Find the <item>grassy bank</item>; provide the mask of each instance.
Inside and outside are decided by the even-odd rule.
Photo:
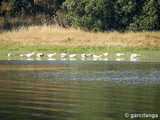
[[[73,46],[115,46],[134,47],[132,46],[141,47],[148,47],[155,46],[160,47],[160,31],[154,32],[137,32],[139,33],[131,32],[124,33],[114,32],[95,32],[97,33],[83,31],[71,28],[67,29],[62,28],[58,26],[32,26],[27,28],[23,27],[17,30],[8,31],[6,32],[2,32],[0,35],[0,46],[4,46],[8,45],[12,46],[19,45],[57,45],[64,46],[62,45]]]
[[[26,45],[16,46],[18,45],[12,46],[8,46],[8,45],[6,46],[1,46],[0,49],[1,53],[7,54],[5,53],[12,52],[18,54],[18,53],[22,53],[35,52],[52,53],[54,52],[59,53],[65,52],[72,53],[80,54],[83,53],[92,53],[92,52],[96,54],[101,54],[105,52],[114,53],[120,52],[129,53],[141,53],[146,52],[146,55],[149,51],[150,53],[155,52],[158,54],[156,55],[160,55],[160,47],[131,47],[115,46],[83,46],[54,46],[38,45]]]
[[[83,53],[93,53],[99,55],[103,53],[109,52],[109,56],[108,58],[113,61],[117,58],[115,54],[116,53],[122,52],[126,54],[125,55],[123,58],[128,61],[129,59],[130,54],[135,53],[141,54],[141,61],[151,62],[159,62],[160,60],[160,47],[133,47],[111,46],[105,47],[107,46],[56,46],[36,45],[18,46],[14,45],[16,46],[4,46],[0,48],[0,59],[2,60],[8,59],[7,56],[7,55],[11,51],[15,59],[20,59],[19,54],[24,53],[31,53],[29,52],[42,53],[46,54],[49,53],[53,53],[55,52],[59,54],[60,53],[66,52],[71,53],[76,53],[79,57],[77,58],[80,58],[80,54]],[[58,54],[56,58],[59,59]],[[46,57],[45,58],[46,60]]]
[[[145,60],[147,58],[152,59],[158,59],[155,61],[158,61],[160,57],[160,33],[159,31],[155,32],[140,32],[136,33],[132,32],[123,33],[115,32],[103,32],[105,33],[99,32],[94,33],[92,32],[87,32],[71,28],[69,29],[65,29],[58,26],[31,26],[33,27],[23,28],[16,30],[2,32],[0,35],[0,53],[1,57],[3,56],[7,56],[7,53],[12,52],[13,54],[18,56],[21,53],[27,53],[32,52],[41,53],[39,52],[46,53],[55,53],[53,52],[60,53],[64,52],[80,54],[83,53],[88,53],[101,54],[107,52],[111,54],[110,57],[115,56],[115,53],[122,52],[128,57],[130,53],[138,53],[142,55]]]

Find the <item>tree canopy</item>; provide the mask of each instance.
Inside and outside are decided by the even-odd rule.
[[[78,27],[83,29],[96,30],[102,30],[100,31],[109,30],[117,30],[121,31],[128,30],[136,31],[147,30],[159,30],[160,28],[160,0],[74,0],[76,1],[70,0],[66,0],[63,4],[63,9],[67,12],[67,16],[70,21],[71,19],[71,25],[75,27]]]
[[[34,16],[38,14],[43,14],[47,15],[51,17],[58,17],[59,22],[60,20],[61,25],[65,26],[62,22],[68,23],[66,19],[70,22],[69,25],[86,30],[97,31],[102,31],[113,30],[124,31],[128,30],[132,31],[153,30],[160,30],[160,0],[0,0],[0,16],[3,17],[12,16],[10,17],[25,16]],[[40,16],[43,17],[45,16]]]

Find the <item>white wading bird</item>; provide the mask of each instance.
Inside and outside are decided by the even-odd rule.
[[[132,54],[131,53],[130,58],[136,58],[142,55],[138,54]]]
[[[8,53],[8,57],[12,56],[12,53]]]
[[[68,54],[69,56],[69,53],[61,53],[60,56],[63,57],[67,57]]]
[[[138,61],[140,59],[136,58],[142,55],[139,54],[131,54],[130,56],[130,60],[133,61]]]
[[[85,54],[81,54],[81,57],[84,58],[89,57]]]
[[[20,57],[25,57],[27,55],[25,54],[20,54]]]
[[[92,56],[93,53],[89,53],[91,54],[81,54],[82,59],[83,58],[86,58]]]
[[[33,52],[25,55],[28,57],[32,57],[35,53]]]
[[[78,55],[76,54],[70,54],[69,56],[70,58],[74,58]]]
[[[91,56],[96,59],[97,58],[98,59],[102,57],[104,55],[95,55],[92,53],[91,52]]]
[[[47,54],[48,57],[52,57],[56,55],[58,53],[55,53],[51,54]]]
[[[103,56],[107,57],[109,54],[110,53],[103,53]]]
[[[121,57],[119,56],[124,56],[124,53],[116,53],[116,56]]]
[[[42,53],[37,53],[37,57],[43,57],[45,55]]]

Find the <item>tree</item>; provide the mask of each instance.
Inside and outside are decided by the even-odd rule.
[[[12,16],[27,16],[35,14],[34,13],[34,1],[32,0],[13,0],[13,3],[11,13]]]
[[[34,0],[36,11],[38,13],[43,13],[47,14],[51,16],[54,16],[56,12],[60,9],[62,4],[65,0]]]
[[[117,30],[123,31],[126,30],[126,29],[133,20],[133,19],[135,15],[139,15],[142,8],[143,2],[146,0],[117,0],[115,3],[114,7],[115,13],[115,18],[114,16],[115,21],[114,28]]]
[[[71,25],[75,27],[78,27],[82,29],[94,30],[95,31],[102,30],[100,31],[107,30],[111,30],[113,25],[112,26],[114,19],[113,10],[114,0],[75,0],[77,1],[70,0],[66,0],[63,5],[64,10],[67,12],[67,16],[70,21],[71,21]]]
[[[129,30],[137,31],[148,30],[158,30],[160,28],[160,24],[159,17],[160,19],[159,12],[160,12],[159,9],[160,6],[157,0],[147,0],[146,2],[145,0],[143,7],[142,6],[142,11],[141,15],[137,16],[138,15],[134,16],[134,21],[131,23],[130,24],[128,28],[129,28]]]

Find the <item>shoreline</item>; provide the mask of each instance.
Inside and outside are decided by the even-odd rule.
[[[97,54],[100,54],[104,52],[109,52],[113,53],[120,52],[139,52],[137,53],[146,52],[160,52],[160,47],[152,47],[154,46],[148,47],[133,47],[115,46],[85,46],[79,45],[75,46],[69,45],[7,45],[5,46],[1,46],[0,49],[1,53],[6,53],[11,52],[15,53],[24,52],[45,52],[43,53],[54,52],[60,53],[64,52],[75,53],[77,54],[78,53],[93,52]]]
[[[124,53],[127,55],[132,54],[134,53],[143,55],[143,59],[156,59],[156,61],[160,61],[160,31],[144,32],[132,32],[120,33],[115,31],[105,32],[91,32],[83,31],[78,29],[70,28],[66,29],[58,26],[50,26],[42,25],[44,26],[39,26],[21,27],[20,29],[9,31],[5,31],[1,33],[0,34],[0,58],[5,57],[6,57],[8,53],[12,53],[17,56],[22,53],[29,53],[31,52],[48,54],[49,53],[61,53],[65,52],[73,54],[86,54],[93,53],[99,55],[105,53],[109,53],[113,55],[113,57],[115,53]]]
[[[14,58],[13,60],[18,60],[22,58],[26,58],[24,60],[27,58],[18,56],[23,53],[28,53],[35,52],[35,54],[40,53],[41,53],[45,54],[44,60],[47,60],[47,58],[46,54],[54,53],[56,53],[58,54],[56,58],[58,60],[60,60],[59,54],[62,53],[64,53],[77,54],[78,58],[79,61],[81,54],[86,54],[93,53],[97,55],[100,55],[104,53],[109,53],[109,56],[103,58],[109,58],[109,60],[113,61],[118,60],[117,58],[119,58],[120,62],[122,57],[123,58],[127,61],[129,61],[129,58],[130,54],[139,54],[141,55],[140,59],[141,58],[140,62],[160,62],[160,47],[131,47],[113,46],[74,46],[51,46],[41,45],[37,46],[33,45],[28,45],[24,46],[4,46],[0,48],[0,60],[6,60],[10,57],[6,56],[9,54],[7,53],[12,53],[13,55],[14,56],[9,58]],[[116,56],[115,53],[124,53],[125,55],[121,57],[117,57]],[[36,54],[33,58],[36,60]],[[11,60],[13,59],[9,59]],[[123,59],[122,60],[123,62]]]

